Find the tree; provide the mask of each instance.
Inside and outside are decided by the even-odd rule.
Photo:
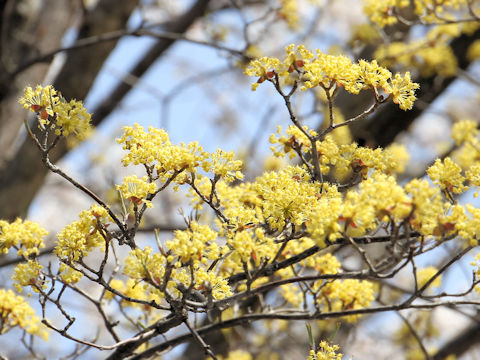
[[[479,58],[479,3],[474,1],[363,1],[361,20],[348,36],[340,36],[341,21],[329,24],[326,14],[339,16],[358,2],[198,0],[170,8],[167,1],[48,1],[34,8],[35,1],[2,1],[2,51],[0,201],[0,248],[5,254],[0,265],[14,282],[6,280],[0,290],[2,342],[7,356],[16,356],[18,348],[6,344],[20,335],[26,356],[44,358],[58,350],[58,356],[119,359],[157,358],[173,349],[166,357],[230,359],[269,358],[341,359],[341,352],[370,359],[374,351],[368,335],[351,342],[352,333],[365,331],[371,323],[395,313],[404,325],[385,330],[383,341],[402,353],[401,358],[440,359],[464,355],[477,342],[478,324],[473,312],[478,303],[478,256],[471,260],[477,246],[480,211],[471,201],[480,183],[480,150],[474,102],[458,107],[472,96],[465,94],[465,79],[478,88],[475,59]],[[120,160],[108,159],[111,175],[95,181],[70,174],[59,160],[75,145],[89,138],[94,127],[105,122],[131,88],[145,86],[140,79],[154,63],[175,63],[166,51],[179,41],[209,49],[217,58],[198,65],[179,63],[180,81],[167,92],[159,92],[165,126],[170,102],[180,93],[182,105],[174,112],[177,121],[189,87],[209,83],[203,97],[205,114],[214,107],[230,127],[249,111],[241,94],[251,79],[253,116],[258,122],[253,131],[237,126],[254,135],[241,160],[232,151],[205,149],[197,141],[175,142],[166,130],[132,123],[124,127],[114,146],[124,148]],[[92,204],[50,239],[45,226],[24,218],[48,171],[63,179],[74,192],[84,194]],[[124,36],[153,39],[145,53],[103,99],[87,111],[81,99],[85,99],[106,60]],[[431,162],[415,152],[415,133],[408,128],[421,122],[438,107],[450,123],[452,140]],[[262,140],[277,112],[282,126],[269,138],[274,156],[266,159],[263,171],[254,170],[264,153]],[[448,309],[468,322],[464,329],[445,337],[439,319]],[[454,284],[447,279],[463,264],[469,275]],[[216,89],[237,99],[226,107]],[[222,142],[220,132],[209,131],[209,141]],[[441,97],[447,93],[460,99],[448,105]],[[320,51],[332,36],[339,46]],[[70,43],[63,33],[74,30],[76,39]],[[455,93],[450,85],[459,85],[463,93]],[[413,152],[408,168],[408,146]],[[181,206],[181,217],[172,213]],[[15,135],[23,125],[23,137]]]

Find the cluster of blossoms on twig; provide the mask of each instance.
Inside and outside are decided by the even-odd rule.
[[[418,87],[417,83],[412,82],[408,71],[404,76],[398,74],[393,75],[390,71],[378,65],[376,61],[369,62],[361,59],[355,64],[348,58],[342,55],[333,55],[325,54],[317,49],[315,53],[307,49],[302,45],[296,46],[292,44],[286,47],[286,56],[283,61],[270,57],[263,57],[251,62],[245,71],[246,75],[259,77],[257,82],[251,85],[254,91],[259,84],[267,80],[272,81],[281,81],[288,86],[298,82],[302,83],[301,89],[320,87],[324,89],[328,96],[332,96],[340,87],[353,94],[358,94],[361,90],[372,89],[378,98],[383,90],[402,110],[411,109],[415,98],[415,91]]]
[[[450,0],[446,1],[426,0],[413,0],[414,7],[413,14],[408,14],[412,5],[410,0],[364,0],[364,11],[371,21],[381,27],[392,25],[401,22],[409,22],[402,15],[406,13],[411,16],[413,15],[419,18],[421,22],[425,24],[443,22],[453,22],[457,20],[462,20],[469,15],[470,21],[478,20],[473,11],[473,2],[468,0]]]
[[[80,140],[85,139],[89,134],[91,130],[90,120],[92,116],[86,110],[81,101],[73,100],[68,101],[59,93],[49,85],[44,87],[38,86],[34,89],[31,87],[26,87],[23,96],[19,101],[25,108],[37,114],[39,119],[38,125],[43,129],[53,129],[55,134],[65,136],[72,134]]]

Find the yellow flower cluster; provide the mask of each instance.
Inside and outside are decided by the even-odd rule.
[[[441,189],[455,194],[459,194],[467,190],[468,186],[464,186],[465,178],[461,173],[461,169],[459,165],[458,165],[448,157],[442,161],[438,158],[435,162],[427,171],[428,174],[435,184],[439,185]]]
[[[307,227],[313,240],[322,248],[326,246],[326,240],[333,242],[338,238],[341,237],[342,228],[339,220],[342,216],[342,213],[344,209],[342,199],[340,194],[335,187],[330,187],[325,190],[323,195],[316,203],[313,208],[311,219],[307,224]]]
[[[405,185],[405,191],[409,194],[414,210],[410,218],[410,225],[413,230],[419,231],[424,235],[428,236],[433,234],[435,229],[438,225],[438,219],[439,215],[444,213],[444,205],[440,190],[438,187],[434,187],[426,180],[413,179],[409,183]]]
[[[176,145],[172,144],[166,131],[162,129],[157,129],[153,127],[149,127],[147,132],[138,123],[133,126],[125,126],[123,136],[116,141],[123,145],[123,149],[129,151],[122,159],[123,166],[127,166],[131,164],[138,165],[145,165],[155,170],[154,177],[166,181],[175,174],[179,174],[175,179],[176,184],[183,184],[189,179],[188,174],[196,173],[199,166],[206,172],[212,172],[217,176],[221,177],[230,182],[236,179],[240,179],[244,176],[241,174],[242,162],[238,160],[233,160],[234,152],[227,152],[219,150],[213,154],[203,151],[202,147],[196,142],[185,144]]]
[[[243,179],[243,175],[240,170],[242,169],[243,165],[242,160],[234,160],[235,155],[233,151],[228,152],[218,149],[215,153],[207,154],[209,160],[202,163],[203,170],[212,172],[216,176],[221,177],[225,182],[229,183],[237,179]]]
[[[179,230],[175,231],[175,239],[166,242],[166,245],[173,255],[177,256],[182,263],[186,264],[190,262],[195,263],[201,262],[205,264],[210,260],[212,261],[216,259],[220,256],[220,249],[216,241],[217,236],[217,232],[213,231],[208,225],[201,225],[196,222],[191,222],[188,230]]]
[[[464,120],[457,122],[453,125],[452,130],[452,136],[457,146],[461,145],[467,142],[474,142],[479,133],[478,129],[478,125],[475,121],[471,120]]]
[[[21,263],[16,265],[12,279],[16,281],[14,285],[17,291],[20,292],[22,291],[23,287],[31,286],[34,291],[38,292],[40,288],[46,288],[46,284],[44,282],[42,278],[41,271],[44,267],[36,261],[29,259],[27,263]]]
[[[45,340],[48,340],[49,335],[46,328],[41,324],[40,319],[36,316],[34,311],[22,296],[18,296],[11,290],[0,289],[0,335],[4,334],[13,328],[17,326],[23,329],[29,334],[39,336]]]
[[[370,169],[374,169],[389,174],[399,173],[403,172],[409,157],[408,153],[403,145],[393,144],[388,149],[373,149],[366,147],[359,147],[356,143],[338,144],[329,133],[322,141],[316,141],[316,146],[319,159],[321,172],[328,175],[332,166],[335,171],[335,175],[343,180],[351,171],[360,172],[366,177]],[[276,129],[278,135],[272,134],[269,139],[272,145],[271,149],[274,155],[280,157],[287,155],[291,158],[298,156],[298,152],[307,153],[311,151],[312,144],[303,132],[295,126],[291,125],[286,130],[286,136],[280,136],[282,129],[280,126]],[[308,129],[305,125],[304,130],[313,137],[318,134],[313,130]]]
[[[153,206],[150,200],[146,200],[146,197],[150,194],[154,194],[158,186],[153,182],[148,182],[148,177],[146,176],[140,179],[135,175],[131,175],[125,177],[121,185],[116,185],[116,188],[121,194],[124,199],[129,199],[132,203],[139,205],[144,202],[148,208]]]
[[[364,12],[369,18],[372,22],[383,28],[383,27],[395,24],[398,20],[394,15],[394,8],[397,7],[402,8],[410,5],[408,0],[364,0]]]
[[[383,66],[394,66],[398,64],[405,68],[409,68],[413,67],[417,69],[423,77],[429,77],[437,74],[445,77],[449,77],[456,74],[458,66],[456,57],[451,48],[446,41],[432,41],[427,38],[410,42],[393,42],[379,46],[374,55],[380,62]]]
[[[454,152],[452,156],[462,169],[466,170],[468,180],[475,181],[474,179],[475,167],[480,164],[477,163],[480,158],[480,145],[478,125],[475,121],[467,119],[455,123],[452,128],[452,136],[458,148]],[[479,185],[475,182],[474,185],[478,186]]]
[[[310,177],[306,171],[299,167],[288,167],[278,172],[268,172],[257,178],[252,188],[260,197],[262,201],[262,216],[272,229],[281,230],[289,223],[299,226],[312,219],[312,208],[319,198],[321,184],[309,182]]]
[[[124,270],[124,274],[137,281],[147,281],[141,290],[143,298],[163,298],[164,294],[157,289],[163,286],[174,296],[182,296],[176,284],[182,284],[187,287],[193,283],[193,289],[212,294],[214,299],[222,299],[232,294],[230,287],[224,277],[212,270],[208,270],[211,264],[222,255],[222,250],[216,241],[218,234],[207,226],[192,222],[187,230],[175,232],[175,239],[166,242],[167,251],[163,250],[159,253],[154,253],[151,247],[132,250],[127,258]],[[164,284],[166,267],[171,268],[167,284]],[[193,266],[193,274],[189,268],[189,266]],[[125,288],[121,288],[123,293]],[[115,282],[116,286],[120,284]]]
[[[48,235],[48,231],[44,229],[37,223],[27,220],[23,221],[18,217],[14,222],[10,223],[4,220],[0,220],[0,253],[8,254],[9,248],[14,247],[17,251],[18,256],[28,257],[33,254],[38,255],[40,249],[45,247],[43,238]]]
[[[266,80],[273,81],[277,76],[287,84],[291,84],[294,79],[303,82],[302,89],[320,87],[329,92],[338,87],[342,87],[347,91],[354,94],[358,94],[360,90],[371,89],[381,89],[392,96],[393,101],[399,105],[402,110],[410,110],[415,99],[415,91],[419,85],[411,81],[410,74],[406,73],[403,77],[397,73],[393,79],[391,72],[378,65],[376,61],[368,62],[364,60],[354,63],[348,58],[342,55],[333,55],[325,54],[317,49],[316,54],[306,49],[303,45],[297,46],[292,44],[286,47],[286,57],[283,62],[276,58],[264,57],[251,61],[245,71],[246,75],[259,77],[258,81],[252,85],[252,90],[256,89],[258,85]]]
[[[94,204],[89,210],[82,211],[79,215],[79,220],[72,223],[66,226],[57,234],[58,242],[54,250],[54,252],[59,258],[68,262],[75,262],[88,255],[89,252],[96,248],[105,249],[105,240],[102,235],[101,224],[105,225],[110,219],[110,217],[105,209],[99,205]]]
[[[278,16],[283,19],[285,19],[286,22],[291,29],[295,29],[298,27],[299,19],[297,5],[297,0],[279,0],[281,5],[280,9],[278,11]]]
[[[354,279],[346,279],[344,280],[336,280],[330,283],[328,283],[320,290],[326,297],[320,297],[317,299],[320,304],[323,304],[332,311],[355,310],[369,307],[374,298],[375,291],[373,283],[366,280],[362,281]],[[346,317],[347,321],[352,322],[356,321],[362,315],[350,315]]]
[[[343,356],[343,354],[339,353],[337,353],[339,349],[339,345],[331,345],[326,341],[321,341],[319,345],[319,349],[318,351],[312,350],[311,349],[308,357],[307,360],[342,360]]]
[[[257,228],[253,231],[249,230],[236,231],[234,234],[230,233],[227,241],[228,245],[234,250],[231,254],[225,261],[222,268],[222,273],[229,274],[233,274],[238,271],[243,271],[243,264],[250,266],[258,266],[266,259],[273,258],[276,252],[279,248],[279,245],[274,243],[273,239],[265,235],[265,233],[261,228]]]
[[[86,138],[91,132],[91,126],[90,124],[91,116],[84,107],[82,102],[75,100],[67,101],[50,85],[43,87],[39,85],[34,89],[29,86],[25,88],[23,97],[18,100],[25,108],[37,114],[40,122],[40,128],[52,128],[57,135],[67,136],[72,133],[77,139],[82,140]]]
[[[251,360],[253,359],[252,355],[247,352],[243,350],[236,350],[234,351],[230,351],[227,357],[225,358],[221,356],[217,356],[218,359],[221,360]],[[209,359],[210,359],[210,357],[206,358]]]
[[[124,270],[124,274],[131,278],[139,281],[144,280],[151,280],[158,284],[162,284],[165,268],[168,261],[173,261],[173,256],[171,259],[166,257],[159,253],[152,253],[153,249],[147,245],[143,250],[138,248],[131,251],[125,262]]]
[[[442,19],[448,18],[450,20],[455,20],[454,14],[458,15],[459,9],[465,13],[469,11],[467,7],[468,1],[466,0],[414,0],[415,14],[421,18],[423,22],[438,22],[440,14]],[[407,8],[411,5],[409,0],[364,0],[364,11],[371,21],[381,27],[392,25],[397,23],[398,21],[397,15],[401,9]]]
[[[329,281],[319,280],[314,282],[309,288],[316,293],[317,307],[324,307],[330,311],[341,311],[365,308],[369,306],[374,299],[375,290],[374,284],[368,281],[361,281],[353,279],[348,279],[342,280]],[[328,274],[336,274],[341,272],[341,263],[333,254],[326,254],[324,255],[316,255],[304,260],[300,265],[297,271],[307,271],[312,270],[317,274],[321,275]],[[305,300],[303,293],[297,284],[287,284],[280,287],[282,297],[289,303],[296,307],[300,306]],[[289,243],[284,252],[284,255],[293,255],[298,254],[315,244],[307,238],[302,238],[299,242]],[[284,279],[288,279],[299,275],[291,268],[279,270],[278,274]],[[359,315],[346,316],[347,321],[356,321]]]
[[[82,278],[83,274],[80,272],[70,267],[63,263],[61,263],[59,267],[59,274],[63,281],[63,282],[71,284],[75,284],[76,283]]]
[[[404,189],[398,185],[393,177],[380,173],[375,173],[372,177],[367,179],[361,183],[359,191],[348,191],[343,205],[342,218],[345,223],[345,228],[350,235],[364,235],[367,231],[377,228],[379,221],[385,222],[402,220],[409,216],[412,209],[411,202]]]

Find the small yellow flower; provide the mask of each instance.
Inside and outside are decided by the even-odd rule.
[[[466,142],[472,141],[479,133],[478,129],[478,125],[475,121],[471,120],[464,120],[457,122],[453,125],[452,130],[452,136],[455,141],[456,145],[460,145]]]
[[[458,194],[462,193],[468,189],[468,186],[464,186],[465,178],[461,174],[461,170],[460,166],[459,166],[448,157],[443,160],[443,162],[439,159],[436,160],[434,164],[426,171],[435,184],[440,185],[441,189]]]
[[[0,335],[7,333],[11,329],[17,326],[23,329],[30,334],[33,335],[39,336],[45,340],[48,340],[49,334],[45,326],[41,324],[40,319],[36,316],[34,311],[22,296],[16,296],[12,290],[0,289],[0,324],[2,325],[0,328]]]
[[[117,190],[121,193],[123,198],[131,200],[134,204],[139,205],[142,203],[145,203],[147,207],[153,207],[151,201],[146,199],[149,194],[154,194],[157,188],[156,184],[153,182],[148,182],[148,177],[146,176],[140,179],[135,175],[125,177],[121,185],[116,185]]]
[[[413,104],[416,99],[415,90],[419,88],[419,84],[415,83],[411,81],[410,73],[406,72],[404,78],[400,74],[396,74],[394,79],[391,81],[391,85],[386,89],[387,93],[392,94],[394,103],[399,105],[400,109],[404,110],[408,110],[412,108]]]

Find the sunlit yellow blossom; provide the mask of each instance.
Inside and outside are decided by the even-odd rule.
[[[295,29],[298,25],[299,19],[297,5],[297,0],[279,0],[281,5],[281,6],[278,12],[279,17],[285,19],[288,25],[291,29]]]
[[[219,149],[214,153],[210,154],[208,161],[204,161],[202,165],[203,169],[208,172],[212,172],[216,176],[223,178],[227,182],[231,182],[237,179],[243,179],[243,175],[241,171],[243,164],[241,160],[234,160],[235,155],[233,151],[229,152],[224,151]]]
[[[18,296],[11,290],[0,289],[0,335],[6,333],[13,328],[17,326],[23,329],[30,334],[33,335],[39,336],[45,340],[48,340],[49,335],[45,326],[41,324],[40,319],[36,316],[34,311],[22,296]]]
[[[374,299],[374,288],[373,283],[366,281],[361,281],[354,279],[348,279],[344,280],[336,280],[325,285],[321,290],[323,294],[327,297],[333,311],[338,311],[358,309],[368,307]],[[362,315],[351,315],[347,317],[347,321],[351,322],[356,320]],[[320,298],[317,300],[321,303],[323,303],[327,300]]]
[[[348,192],[343,206],[342,217],[345,222],[345,226],[351,235],[361,235],[366,231],[375,228],[379,221],[388,222],[392,220],[396,221],[405,219],[410,213],[412,209],[411,202],[404,189],[396,183],[395,179],[391,176],[379,173],[375,173],[372,177],[367,179],[361,183],[359,192],[353,191]]]
[[[320,190],[321,184],[309,182],[310,177],[306,171],[299,167],[288,167],[278,172],[274,172],[264,173],[261,177],[257,178],[255,182],[252,186],[262,200],[262,215],[272,229],[281,230],[288,222],[299,226],[312,219],[313,207],[320,196]]]
[[[384,150],[385,162],[390,165],[386,170],[387,173],[403,173],[409,160],[410,156],[405,146],[397,143],[393,143]]]
[[[88,210],[82,211],[79,215],[79,219],[66,226],[57,234],[58,242],[54,252],[59,258],[69,261],[78,261],[95,248],[104,249],[106,241],[102,235],[101,224],[105,225],[109,218],[107,211],[102,207],[98,205],[94,205]]]
[[[409,2],[408,0],[364,0],[364,10],[365,14],[369,17],[371,21],[381,27],[392,25],[398,22],[398,20],[394,14],[394,7],[403,7],[408,6]]]
[[[463,169],[467,169],[476,164],[480,157],[480,140],[477,138],[473,138],[469,137],[469,141],[463,143],[461,147],[453,152],[452,157],[457,164]]]
[[[55,130],[56,134],[66,136],[73,133],[79,140],[83,140],[90,135],[91,129],[91,123],[90,125],[91,116],[84,107],[81,101],[71,100],[71,102],[61,101],[53,107],[56,114]]]
[[[378,65],[376,61],[368,62],[364,60],[354,63],[347,56],[325,54],[317,49],[315,55],[304,47],[291,44],[286,47],[287,57],[283,62],[276,58],[263,57],[257,60],[252,60],[245,71],[246,76],[259,76],[258,82],[251,86],[254,91],[260,83],[270,78],[277,84],[277,77],[289,85],[293,84],[292,74],[296,74],[295,82],[303,84],[300,89],[304,90],[317,87],[322,88],[332,96],[335,88],[342,87],[347,91],[354,94],[358,94],[360,90],[364,89],[381,87],[385,92],[392,94],[393,101],[400,105],[401,109],[406,110],[411,108],[415,99],[415,90],[420,86],[412,82],[408,71],[403,77],[397,73],[392,80],[392,74],[385,68]]]
[[[175,231],[175,238],[166,242],[166,246],[174,255],[178,256],[183,263],[194,262],[198,262],[205,258],[213,261],[219,257],[219,249],[218,245],[215,241],[218,235],[219,234],[206,225],[201,225],[196,222],[192,222],[187,230],[179,230]]]
[[[140,179],[135,175],[131,175],[125,177],[121,185],[116,185],[117,190],[121,192],[123,198],[131,200],[134,203],[138,205],[144,203],[149,207],[153,206],[150,200],[146,199],[149,194],[154,194],[157,188],[156,184],[153,182],[148,182],[148,177],[146,176]]]
[[[92,129],[90,124],[91,116],[86,110],[81,101],[74,100],[68,101],[61,96],[51,85],[45,87],[39,86],[34,90],[30,87],[25,87],[24,96],[18,101],[27,109],[38,114],[39,120],[43,127],[50,127],[54,129],[56,134],[66,136],[73,133],[78,140],[83,140],[90,134]]]
[[[230,262],[238,264],[240,269],[242,268],[241,263],[248,263],[252,261],[257,265],[261,264],[262,259],[271,258],[275,253],[278,248],[278,245],[274,243],[272,238],[265,236],[264,232],[260,229],[256,229],[255,231],[248,230],[238,231],[229,238],[228,241],[229,246],[233,249],[233,253],[228,258],[229,262],[225,264],[226,266],[233,265]]]
[[[468,203],[465,207],[468,212],[467,214],[462,213],[463,217],[457,220],[455,224],[455,228],[458,232],[458,235],[467,240],[470,246],[477,246],[480,238],[480,209],[475,207]]]
[[[341,267],[341,262],[333,255],[329,253],[321,256],[315,256],[313,260],[313,266],[316,271],[320,274],[334,274],[338,273]]]
[[[284,157],[287,153],[291,159],[298,155],[294,149],[305,151],[311,150],[311,142],[302,130],[301,130],[296,126],[292,125],[287,128],[286,133],[287,136],[281,136],[277,137],[274,133],[270,136],[269,140],[271,144],[279,144],[282,146],[278,151],[274,146],[270,147],[274,155],[280,157]],[[304,130],[312,136],[316,136],[318,134],[313,130],[307,128],[309,127],[303,126]],[[282,131],[282,127],[278,125],[277,130],[277,134],[280,135]]]
[[[411,42],[394,42],[380,45],[373,55],[384,66],[390,66],[400,65],[404,68],[408,68],[415,67],[423,77],[430,77],[436,74],[446,77],[452,76],[456,74],[458,66],[456,57],[449,44],[450,38],[442,39],[427,39],[416,40]]]
[[[318,86],[330,88],[335,84],[343,87],[349,92],[356,94],[360,91],[363,85],[358,83],[357,81],[361,73],[361,68],[357,65],[352,63],[350,59],[345,56],[341,55],[336,56],[334,55],[323,54],[320,50],[317,50],[317,56],[315,60],[308,64],[305,64],[305,76],[307,80],[304,85],[308,88],[312,88]]]
[[[454,16],[453,18],[454,10],[457,14],[463,5],[464,9],[464,12],[468,14],[467,0],[416,0],[413,2],[415,14],[421,18],[422,22],[429,23],[435,23],[441,21],[446,18],[450,18],[453,22],[455,18]],[[383,27],[395,24],[399,21],[396,14],[400,12],[404,8],[411,6],[411,2],[408,0],[364,0],[364,11],[371,21],[381,27]],[[447,14],[452,14],[452,16],[448,16]]]
[[[25,109],[27,109],[35,113],[38,113],[45,122],[48,115],[53,115],[52,104],[52,99],[54,104],[56,99],[58,99],[56,90],[50,85],[43,87],[39,85],[33,91],[32,87],[28,86],[25,88],[23,96],[19,99],[19,103],[23,105]]]
[[[38,291],[37,287],[40,288],[46,288],[46,284],[44,284],[41,273],[43,266],[37,262],[29,259],[27,263],[21,263],[16,265],[12,279],[16,281],[14,285],[19,293],[22,291],[22,287],[31,286],[34,291]]]
[[[409,155],[397,148],[398,157],[393,153],[391,149],[383,149],[381,148],[373,149],[366,147],[361,147],[354,143],[346,144],[339,147],[339,155],[337,159],[336,158],[335,174],[341,178],[343,178],[352,171],[359,173],[365,178],[370,170],[373,169],[387,174],[399,172],[402,163]]]
[[[436,227],[438,226],[438,216],[443,213],[444,209],[440,190],[438,187],[434,187],[426,180],[414,179],[405,185],[405,190],[412,200],[413,212],[410,218],[410,225],[415,230],[419,231],[425,235],[431,235]]]
[[[63,263],[61,263],[59,267],[59,274],[62,279],[65,283],[75,284],[76,283],[83,277],[82,273]]]
[[[232,295],[231,289],[226,279],[216,275],[214,271],[207,271],[203,268],[199,267],[195,272],[195,282],[197,290],[206,290],[211,291],[213,298],[217,300],[223,299],[227,297]]]
[[[417,58],[422,60],[418,65],[421,74],[425,77],[430,77],[436,74],[446,77],[454,76],[457,73],[458,65],[457,59],[451,47],[446,43],[440,43],[434,46],[426,46],[414,54]]]
[[[443,162],[439,159],[436,160],[434,164],[426,171],[435,184],[440,185],[441,189],[458,194],[463,192],[469,188],[464,185],[465,179],[461,173],[461,168],[448,157],[443,160]]]
[[[452,136],[455,141],[456,145],[460,145],[466,142],[469,142],[478,135],[479,131],[478,130],[478,125],[475,121],[471,120],[464,120],[457,122],[453,125],[452,130]]]
[[[164,271],[167,260],[161,253],[154,253],[151,247],[147,246],[143,250],[138,248],[130,252],[125,262],[124,273],[133,279],[141,280],[148,279],[152,279],[160,284],[163,280]]]
[[[359,64],[360,68],[359,77],[356,81],[360,84],[363,84],[363,88],[379,88],[386,89],[388,86],[388,80],[390,80],[392,76],[391,72],[385,68],[379,66],[377,62],[374,60],[370,62],[363,60],[359,60]]]
[[[339,219],[343,211],[343,202],[341,196],[336,187],[325,187],[322,193],[322,195],[312,206],[312,214],[310,219],[307,224],[307,228],[310,232],[311,236],[320,247],[325,247],[327,240],[332,242],[341,236],[341,226]]]
[[[17,255],[27,257],[33,254],[39,255],[39,249],[44,248],[45,246],[43,239],[49,233],[37,223],[27,220],[22,221],[19,217],[14,222],[10,223],[0,219],[0,253],[7,253],[11,247],[17,248]]]
[[[415,90],[419,88],[419,84],[412,82],[410,77],[410,73],[406,72],[403,78],[400,74],[396,74],[394,79],[391,82],[391,86],[385,90],[389,93],[392,94],[394,102],[399,105],[400,109],[404,110],[408,110],[413,107],[413,103],[416,99]]]
[[[339,349],[339,345],[331,345],[326,341],[321,341],[319,345],[319,349],[318,351],[310,350],[307,360],[342,360],[343,358],[343,354],[339,353],[337,353]]]
[[[131,164],[153,166],[161,179],[166,180],[175,174],[184,170],[190,172],[195,172],[200,163],[205,160],[205,155],[202,148],[195,142],[177,145],[172,144],[166,131],[162,129],[157,129],[153,127],[149,127],[147,132],[138,123],[133,126],[124,126],[124,135],[116,141],[123,144],[123,149],[129,151],[122,159],[123,166],[127,166]]]
[[[252,84],[252,90],[256,90],[260,83],[264,82],[265,80],[273,78],[275,75],[275,73],[281,73],[285,71],[284,65],[280,60],[276,58],[263,57],[258,59],[251,61],[248,66],[245,70],[245,74],[249,76],[254,76],[258,77],[258,81]]]
[[[196,142],[192,142],[187,144],[181,143],[177,145],[172,144],[166,131],[162,129],[157,129],[153,127],[149,127],[147,132],[138,123],[133,126],[125,126],[123,136],[116,141],[123,145],[123,149],[129,151],[122,159],[123,166],[127,166],[131,164],[138,165],[145,165],[152,168],[154,178],[160,178],[161,180],[168,181],[173,177],[176,184],[183,184],[191,179],[191,174],[195,174],[200,166],[206,171],[214,172],[214,176],[219,176],[228,181],[242,178],[240,171],[242,164],[239,160],[233,160],[234,154],[220,150],[211,154],[204,151],[200,145]]]

